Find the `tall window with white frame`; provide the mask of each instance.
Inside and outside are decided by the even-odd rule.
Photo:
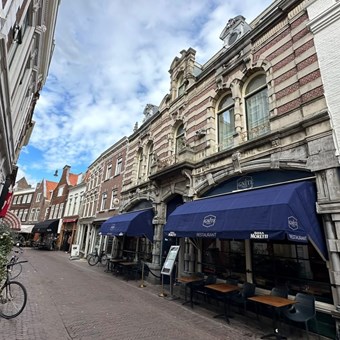
[[[270,131],[269,117],[269,113],[268,94],[267,87],[266,78],[265,74],[261,74],[253,78],[246,87],[245,96],[248,137],[249,139],[253,139],[265,134]]]
[[[59,207],[58,218],[61,218],[63,216],[64,204],[65,203],[61,203]]]
[[[120,174],[122,170],[122,157],[119,157],[116,162],[115,175],[116,176]]]
[[[234,114],[234,101],[231,95],[226,95],[228,96],[223,97],[218,106],[217,116],[218,126],[218,149],[219,151],[227,149],[233,146],[233,136],[235,131]]]
[[[111,202],[111,209],[116,209],[118,205],[117,203],[120,202],[117,199],[117,195],[118,191],[117,189],[113,189],[112,191]]]
[[[71,215],[72,205],[73,197],[74,196],[70,195],[68,201],[68,211],[66,212],[66,216],[67,216]]]
[[[106,180],[110,179],[112,172],[112,163],[110,162],[111,163],[107,164],[106,174],[105,179]]]
[[[95,215],[96,211],[97,213],[98,207],[98,203],[99,197],[98,199],[99,194],[97,192],[94,196],[94,200],[93,209],[92,216]]]
[[[58,188],[58,192],[57,196],[59,197],[63,195],[64,186],[63,188],[63,186]]]
[[[30,212],[29,220],[32,221],[34,220],[35,210],[35,208],[32,208]]]
[[[55,205],[53,205],[51,206],[50,215],[50,219],[52,219],[54,215]]]
[[[183,149],[185,145],[185,133],[184,126],[182,123],[177,129],[176,134],[176,138],[175,153],[178,155]]]
[[[75,194],[74,199],[74,203],[72,209],[73,207],[72,215],[75,215],[77,211],[78,213],[79,211],[79,209],[78,196],[79,198],[78,194]]]
[[[107,193],[105,192],[103,193],[102,194],[101,206],[100,210],[102,211],[105,210],[106,206],[107,197]]]
[[[22,221],[26,221],[27,220],[28,210],[29,209],[24,209],[24,212],[22,217]]]
[[[55,206],[54,215],[53,213],[53,218],[55,218],[55,220],[58,216],[59,212],[59,204],[56,204]]]
[[[35,210],[35,214],[33,219],[34,221],[38,221],[38,218],[40,213],[40,209],[38,208]]]

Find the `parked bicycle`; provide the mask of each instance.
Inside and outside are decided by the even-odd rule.
[[[7,319],[12,319],[19,315],[24,309],[26,305],[27,299],[27,293],[26,289],[22,283],[15,281],[11,280],[10,272],[12,268],[22,263],[29,262],[27,261],[21,261],[14,264],[6,263],[6,279],[0,289],[0,316]]]
[[[100,263],[104,266],[106,266],[108,261],[108,258],[105,252],[106,251],[101,251],[100,255],[97,250],[96,248],[95,252],[88,255],[87,260],[89,265],[93,266],[99,263]]]
[[[19,259],[19,254],[21,254],[23,253],[23,249],[21,248],[19,244],[17,244],[18,250],[14,250],[14,253],[9,261],[10,271],[10,278],[13,279],[17,277],[21,274],[22,270],[22,266],[21,263],[18,263]]]

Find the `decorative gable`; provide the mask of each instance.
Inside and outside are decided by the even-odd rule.
[[[232,19],[230,19],[222,32],[220,36],[220,39],[224,41],[224,48],[228,48],[235,44],[241,37],[249,31],[251,30],[251,27],[245,22],[245,18],[243,16],[239,15]]]

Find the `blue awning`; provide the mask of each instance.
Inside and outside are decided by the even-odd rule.
[[[181,237],[199,237],[229,239],[279,240],[287,239],[292,241],[305,243],[311,241],[324,259],[328,256],[323,233],[315,209],[316,195],[314,184],[310,182],[304,181],[247,191],[189,202],[179,206],[168,218],[163,232],[168,236]]]
[[[154,233],[152,222],[153,216],[154,216],[153,209],[143,210],[135,211],[114,216],[105,221],[101,226],[100,231],[101,235],[118,236],[124,236],[122,235],[138,237],[145,236],[152,241]]]

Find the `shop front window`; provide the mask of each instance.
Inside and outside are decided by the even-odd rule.
[[[202,271],[206,274],[213,274],[221,279],[225,279],[232,276],[240,281],[245,281],[246,266],[245,257],[245,248],[244,241],[226,240],[209,240],[205,239],[203,242]]]
[[[301,292],[312,294],[320,301],[331,303],[332,301],[328,270],[325,263],[311,244],[297,244],[277,241],[279,242],[252,242],[252,259],[253,275],[254,281],[258,287],[264,288],[269,290],[276,286],[287,286],[290,294],[295,294]]]

